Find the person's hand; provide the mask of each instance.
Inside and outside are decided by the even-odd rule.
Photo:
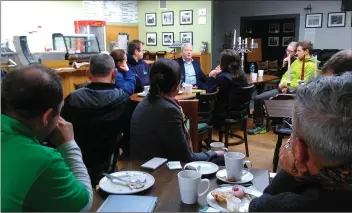
[[[284,84],[282,83],[281,82],[278,86],[280,90],[284,88]]]
[[[298,170],[296,169],[295,162],[295,157],[292,150],[292,147],[287,144],[286,144],[282,147],[281,147],[279,155],[279,166],[285,171],[293,176],[298,176]]]
[[[128,66],[126,62],[122,62],[124,63],[119,64],[119,68],[124,71],[128,71],[129,70]]]
[[[73,127],[71,123],[69,122],[68,122],[61,117],[59,117],[57,126],[49,136],[51,144],[52,142],[56,147],[60,147],[59,146],[74,139]]]
[[[222,151],[215,151],[215,153],[216,153],[218,157],[220,157],[224,156],[224,153],[226,152]]]
[[[282,94],[286,94],[288,89],[286,88],[282,88],[281,90]]]
[[[215,68],[217,69],[212,70],[209,74],[210,77],[214,77],[214,78],[220,73],[221,73],[220,67],[219,69]]]

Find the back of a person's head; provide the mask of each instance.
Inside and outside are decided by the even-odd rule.
[[[112,51],[110,55],[113,59],[115,62],[116,67],[117,65],[117,64],[122,62],[124,59],[126,54],[124,50],[120,49],[118,49],[113,51]]]
[[[151,66],[150,73],[150,93],[149,98],[154,99],[158,97],[162,94],[166,94],[171,92],[175,85],[179,85],[181,78],[182,74],[181,73],[181,69],[179,65],[176,61],[169,59],[159,59]]]
[[[322,73],[325,74],[333,74],[335,75],[343,73],[343,72],[352,71],[352,50],[344,50],[335,54],[327,61],[325,63],[322,69]]]
[[[136,50],[140,51],[141,46],[145,44],[142,41],[138,40],[132,40],[132,41],[128,43],[127,53],[131,55],[133,55],[135,51]]]
[[[227,72],[232,74],[233,76],[233,78],[237,78],[243,75],[244,75],[244,73],[241,68],[241,58],[237,51],[230,49],[224,49],[220,55],[220,67],[223,72]]]
[[[311,54],[312,54],[313,49],[313,45],[311,41],[307,40],[303,40],[305,41],[300,41],[297,43],[297,47],[303,47],[301,48],[305,51],[308,50],[310,55]]]
[[[115,69],[115,65],[114,60],[110,55],[104,53],[100,53],[91,57],[90,61],[89,70],[93,77],[104,77],[108,75]]]
[[[63,99],[63,91],[60,77],[55,71],[41,65],[35,64],[36,65],[23,66],[14,71],[9,72],[2,81],[1,90],[1,103],[2,113],[9,114],[13,114],[20,118],[28,120],[36,118],[43,115],[48,109],[53,109],[53,114],[56,115],[59,111],[59,106]]]
[[[296,95],[296,99],[294,107],[294,116],[293,116],[295,131],[313,153],[328,162],[341,164],[352,163],[352,103],[352,73],[348,72],[338,76],[323,76],[315,79],[306,85],[298,88]]]

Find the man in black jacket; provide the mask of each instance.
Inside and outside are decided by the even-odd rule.
[[[109,166],[111,155],[116,149],[117,136],[121,133],[129,129],[129,95],[121,89],[116,89],[113,81],[116,75],[115,63],[111,56],[106,54],[99,54],[92,57],[90,61],[90,67],[88,73],[88,77],[91,83],[86,86],[88,87],[78,89],[65,98],[65,103],[61,115],[65,119],[73,124],[74,130],[75,138],[82,151],[83,156],[83,160],[88,169],[93,185],[97,184],[100,178],[102,177],[101,172],[107,170]]]
[[[352,195],[352,133],[351,129],[352,123],[352,73],[348,72],[339,76],[331,76],[318,78],[297,90],[293,114],[293,133],[288,143],[280,150],[280,165],[282,169],[276,176],[271,183],[265,190],[262,196],[253,200],[250,204],[249,211],[261,211],[268,212],[279,211],[283,212],[292,211],[332,211],[336,212],[345,211],[352,211],[352,207],[350,203]]]

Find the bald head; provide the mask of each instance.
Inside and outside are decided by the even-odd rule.
[[[322,74],[325,75],[338,75],[345,72],[350,71],[352,71],[352,50],[345,50],[341,51],[332,56],[324,65],[322,69]]]
[[[24,119],[32,119],[41,115],[51,107],[57,115],[59,106],[63,99],[63,91],[60,77],[55,71],[40,65],[35,64],[35,65],[24,66],[14,71],[8,73],[2,81],[1,90],[1,100],[2,112],[14,114]]]

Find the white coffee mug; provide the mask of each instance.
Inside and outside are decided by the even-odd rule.
[[[227,179],[235,178],[237,182],[238,181],[242,180],[242,176],[249,172],[248,171],[244,171],[244,165],[246,164],[248,168],[249,171],[252,166],[252,165],[251,161],[245,160],[244,161],[245,155],[245,154],[238,152],[228,152],[224,154],[226,171],[227,175]]]
[[[192,92],[192,88],[193,86],[189,84],[185,84],[183,85],[184,87],[184,92],[187,94],[191,94]]]
[[[261,77],[263,76],[264,72],[264,70],[258,70],[258,76]]]
[[[149,93],[150,86],[144,86],[144,93],[147,94]]]
[[[256,81],[257,79],[257,73],[251,73],[251,77],[252,81]]]
[[[198,198],[199,197],[207,193],[210,187],[210,181],[207,179],[201,179],[201,173],[196,171],[190,170],[185,170],[178,173],[178,180],[180,191],[181,199],[183,203],[188,204],[194,204],[197,202]],[[198,190],[201,183],[202,183],[205,182],[208,184],[207,189],[203,192],[198,194]]]
[[[227,152],[228,151],[227,147],[226,149],[224,143],[220,142],[214,142],[210,144],[211,150],[212,151],[225,151]]]

